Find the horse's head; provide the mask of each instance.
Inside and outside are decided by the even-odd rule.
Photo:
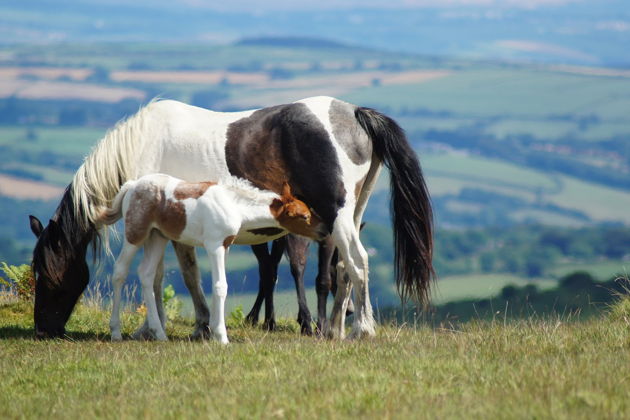
[[[293,233],[319,240],[323,239],[327,233],[324,225],[321,219],[314,213],[310,209],[305,203],[292,195],[289,184],[284,182],[280,198],[273,201],[271,208],[275,218],[281,226]]]
[[[65,325],[70,316],[75,305],[89,281],[89,270],[85,260],[87,242],[85,238],[80,238],[78,247],[76,238],[71,238],[72,233],[65,232],[58,222],[51,220],[45,229],[35,216],[29,216],[32,231],[38,239],[33,254],[32,268],[36,280],[35,287],[35,306],[34,310],[35,332],[37,338],[44,338],[63,337],[65,333]]]

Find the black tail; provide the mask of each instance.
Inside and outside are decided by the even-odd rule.
[[[355,111],[355,116],[358,122],[372,140],[374,153],[390,169],[390,185],[392,196],[392,205],[391,209],[394,228],[396,284],[403,302],[410,297],[420,303],[427,304],[429,300],[430,284],[435,275],[432,263],[433,249],[433,227],[431,201],[416,154],[409,144],[402,128],[392,119],[372,109],[359,107]]]

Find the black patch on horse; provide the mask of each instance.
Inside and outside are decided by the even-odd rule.
[[[260,228],[248,230],[248,232],[249,232],[256,235],[269,236],[275,236],[280,234],[284,232],[284,230],[279,228],[271,227],[267,227],[269,228]]]
[[[341,177],[341,170],[335,149],[326,129],[321,122],[308,108],[305,104],[296,103],[266,108],[256,111],[250,116],[239,120],[229,125],[227,133],[226,152],[226,163],[231,174],[248,180],[258,187],[280,193],[284,182],[288,181],[295,196],[313,208],[331,231],[339,209],[345,204],[345,190]]]

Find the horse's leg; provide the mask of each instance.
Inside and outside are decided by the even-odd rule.
[[[217,244],[213,242],[206,242],[205,247],[211,263],[213,288],[212,295],[212,315],[210,321],[213,337],[224,345],[229,343],[225,324],[225,302],[228,288],[225,271],[225,260],[226,250],[223,244]]]
[[[252,245],[251,248],[257,260],[259,269],[259,290],[254,305],[246,317],[246,320],[253,325],[257,324],[261,307],[264,299],[264,294],[266,287],[266,282],[273,281],[273,279],[269,273],[269,259],[270,257],[267,243],[261,243],[263,244]]]
[[[265,304],[265,319],[263,324],[263,328],[271,331],[275,330],[276,324],[275,318],[274,295],[275,287],[278,280],[278,267],[287,245],[286,236],[273,240],[269,260],[269,272],[268,276],[272,280],[267,282],[264,290]]]
[[[165,248],[168,240],[154,231],[145,243],[143,259],[138,268],[138,272],[140,279],[144,299],[147,310],[147,319],[149,327],[149,333],[158,340],[166,342],[167,338],[159,317],[153,285],[157,274],[159,270],[158,266],[163,257]]]
[[[209,338],[209,323],[210,313],[203,290],[200,271],[197,262],[195,248],[190,246],[175,242],[172,242],[181,268],[184,281],[187,288],[191,296],[195,312],[195,329],[191,336],[194,339],[204,339]]]
[[[113,296],[112,315],[110,321],[111,338],[113,342],[122,340],[122,336],[120,326],[120,309],[123,285],[128,275],[128,272],[132,261],[139,248],[126,241],[125,240],[120,254],[115,263],[112,277],[113,291]]]
[[[303,276],[307,258],[307,252],[310,244],[310,240],[306,238],[291,234],[287,236],[287,246],[286,248],[290,264],[291,273],[294,278],[295,282],[299,308],[297,321],[301,327],[301,333],[304,335],[312,335],[312,319],[306,299],[305,293]]]
[[[355,306],[354,321],[350,338],[359,338],[363,336],[375,336],[373,317],[368,288],[368,256],[359,239],[359,231],[355,225],[352,217],[348,217],[347,208],[340,211],[336,220],[332,235],[344,264],[345,273],[338,273],[338,287],[334,310],[331,332],[333,337],[343,338],[343,316],[339,311],[344,312],[347,307],[347,301],[349,289],[345,274],[349,276],[354,290]]]
[[[335,247],[331,236],[327,236],[323,241],[319,242],[318,255],[318,273],[315,281],[318,303],[318,314],[317,329],[320,335],[329,329],[326,310],[328,295],[333,286],[331,268],[331,261]]]

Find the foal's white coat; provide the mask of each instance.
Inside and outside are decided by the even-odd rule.
[[[210,260],[213,284],[212,307],[210,327],[215,339],[224,344],[228,343],[225,324],[224,306],[228,288],[225,271],[225,259],[228,248],[232,243],[256,243],[256,237],[250,230],[265,228],[278,228],[282,230],[277,236],[285,235],[287,230],[315,238],[321,238],[319,222],[304,203],[291,196],[287,183],[281,196],[255,188],[245,181],[231,181],[226,184],[202,183],[187,183],[179,179],[163,174],[153,174],[126,183],[116,197],[111,209],[107,210],[102,219],[105,224],[110,224],[123,217],[125,221],[124,247],[115,263],[113,276],[114,294],[112,316],[110,323],[112,340],[121,340],[120,315],[121,291],[134,255],[144,245],[144,255],[138,271],[147,312],[149,332],[158,340],[167,340],[157,309],[153,283],[162,260],[167,242],[173,240],[191,246],[204,246]]]

